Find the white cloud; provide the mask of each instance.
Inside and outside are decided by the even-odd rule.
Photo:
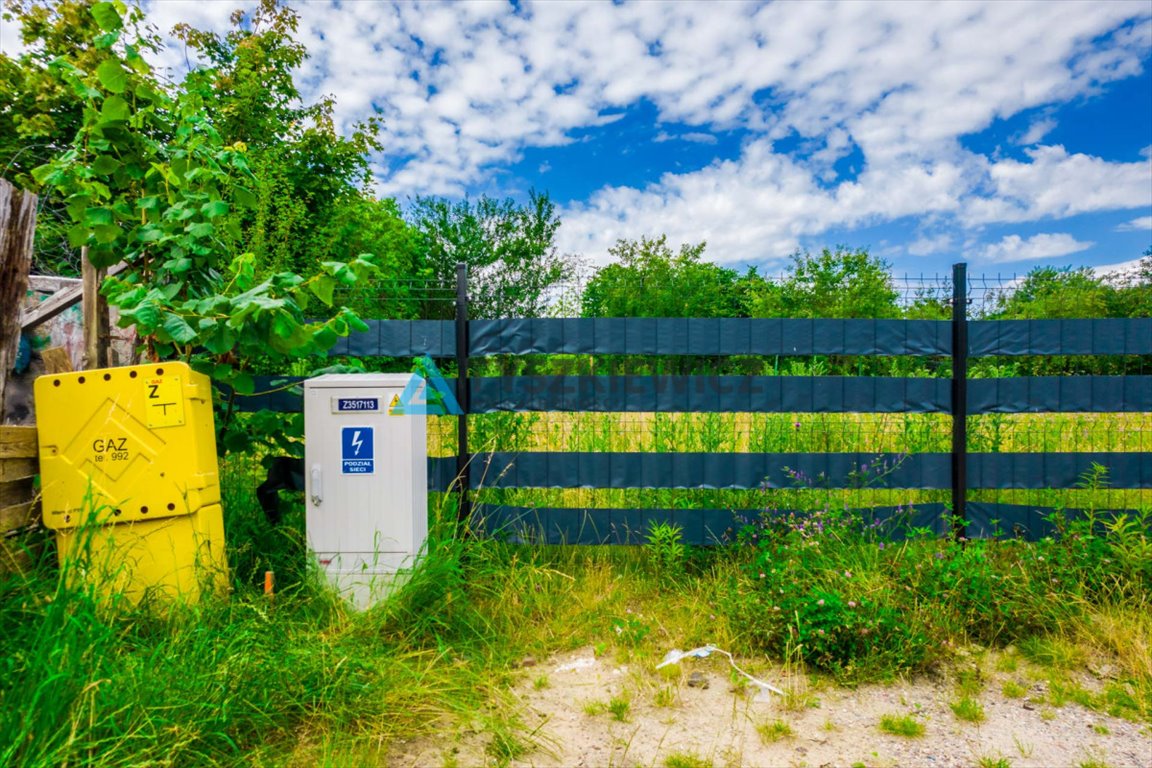
[[[380,108],[384,151],[375,164],[379,192],[402,197],[414,194],[460,195],[489,185],[528,148],[565,145],[645,102],[656,109],[655,139],[712,144],[720,131],[743,130],[747,136],[738,157],[683,174],[666,174],[640,187],[605,186],[563,210],[562,247],[601,259],[616,238],[667,232],[672,240],[709,240],[708,255],[722,261],[783,258],[806,236],[913,217],[932,216],[935,233],[908,246],[913,255],[941,252],[960,235],[946,228],[1053,219],[1098,212],[1152,207],[1152,161],[1112,162],[1065,147],[1039,145],[1055,126],[1054,108],[1141,72],[1152,48],[1152,16],[1141,3],[956,1],[935,3],[865,2],[754,3],[744,2],[523,2],[518,9],[506,2],[315,2],[299,3],[299,38],[313,54],[298,73],[305,99],[334,96],[337,122],[344,130]],[[149,17],[164,33],[179,21],[223,32],[233,7],[254,8],[254,1],[151,0]],[[1040,114],[1016,140],[1028,147],[1024,159],[990,157],[963,149],[960,139],[1027,110]],[[835,164],[854,151],[863,157],[850,182],[837,175]],[[163,64],[182,68],[186,52],[176,46],[163,53]],[[1070,243],[1031,238],[1017,242],[1017,251]],[[804,151],[783,154],[784,139],[799,139]]]
[[[986,169],[993,194],[973,200],[963,218],[970,224],[1029,221],[1045,218],[1061,218],[1088,212],[1152,207],[1152,162],[1117,163],[1082,154],[1070,154],[1061,146],[1041,146],[1027,150],[1030,161],[1005,160],[993,163]]]
[[[170,73],[180,73],[202,62],[180,42],[168,37],[173,27],[180,23],[185,23],[195,29],[224,32],[229,28],[229,18],[235,10],[252,11],[257,5],[256,0],[233,0],[229,2],[197,0],[146,0],[143,4],[148,22],[154,26],[159,33],[167,38],[167,45],[158,55],[152,58],[153,64]]]
[[[22,29],[22,25],[14,19],[11,21],[0,18],[0,52],[14,58],[19,55],[26,49],[21,40]],[[0,13],[4,13],[1,9]]]
[[[682,141],[701,144],[716,144],[718,140],[715,135],[709,133],[699,132],[687,132],[675,134],[671,134],[665,131],[661,131],[653,138],[653,142],[662,143],[673,141]]]
[[[955,162],[957,136],[986,127],[994,118],[1063,99],[1139,70],[1149,24],[1133,24],[1113,35],[1103,53],[1090,43],[1141,11],[1127,4],[918,3],[624,3],[525,3],[521,14],[499,3],[345,3],[339,7],[317,2],[301,6],[303,34],[316,56],[306,70],[315,93],[334,93],[343,120],[358,116],[367,100],[382,105],[387,122],[384,136],[393,173],[380,174],[384,193],[455,192],[483,178],[494,165],[516,160],[524,147],[563,144],[573,129],[595,125],[602,116],[646,99],[656,106],[661,120],[715,129],[742,127],[773,136],[794,132],[817,138],[834,132],[843,146],[849,138],[863,150],[869,166],[888,173],[924,163]],[[767,93],[772,104],[766,108],[759,97]],[[320,33],[340,46],[321,43]]]
[[[944,253],[956,250],[953,237],[947,233],[935,236],[921,236],[909,244],[906,249],[909,254],[916,256]]]
[[[1142,260],[1140,259],[1135,259],[1123,262],[1098,266],[1091,268],[1096,277],[1106,277],[1112,275],[1128,275],[1136,272],[1140,269]]]
[[[1152,232],[1152,216],[1142,216],[1116,226],[1115,231],[1122,232],[1130,231],[1147,232]]]
[[[1033,145],[1038,143],[1057,126],[1056,120],[1050,117],[1035,120],[1029,127],[1017,140],[1020,144],[1027,145]]]
[[[1048,259],[1055,258],[1083,251],[1091,247],[1095,243],[1079,241],[1067,233],[1043,233],[1025,239],[1015,234],[1006,236],[996,243],[989,244],[980,255],[981,260],[993,262],[1007,262]]]

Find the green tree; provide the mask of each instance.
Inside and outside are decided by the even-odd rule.
[[[454,285],[457,262],[467,264],[471,315],[478,318],[531,317],[543,315],[548,305],[551,292],[573,276],[573,261],[558,253],[554,243],[560,221],[549,195],[532,191],[526,204],[518,204],[510,198],[500,201],[483,195],[474,202],[466,199],[455,203],[442,198],[416,196],[408,212],[408,219],[415,229],[421,274],[431,277],[446,289]],[[451,316],[451,307],[437,302],[426,307],[424,312],[427,317]]]
[[[68,149],[83,123],[84,99],[59,76],[59,68],[66,65],[91,73],[104,58],[100,47],[91,43],[104,33],[91,12],[96,0],[4,0],[0,23],[20,23],[23,51],[15,57],[0,53],[0,174],[22,187],[41,195],[35,239],[33,270],[40,273],[78,275],[80,271],[79,250],[70,243],[65,233],[72,226],[61,199],[49,190],[41,190],[31,171]],[[125,16],[124,23],[134,28],[138,49],[155,49],[156,41],[140,26],[144,17],[138,13]]]
[[[1119,317],[1152,317],[1152,245],[1143,253],[1143,257],[1134,268],[1125,272],[1111,274],[1105,277],[1105,281],[1114,291],[1111,304],[1111,315]]]
[[[1112,302],[1113,289],[1087,267],[1079,268],[1042,266],[1032,269],[1015,288],[998,296],[993,317],[999,319],[1099,318],[1108,316]]]
[[[337,308],[326,320],[308,321],[303,313],[310,296],[331,307],[336,287],[355,283],[375,269],[369,256],[346,262],[321,262],[309,277],[282,271],[258,280],[254,254],[233,252],[228,246],[239,226],[229,213],[251,197],[242,193],[251,177],[242,144],[225,145],[205,111],[205,95],[211,91],[212,73],[195,71],[175,86],[162,82],[141,55],[141,40],[124,22],[140,16],[120,2],[102,2],[89,8],[100,29],[91,44],[98,53],[89,72],[58,58],[50,68],[83,103],[82,122],[69,149],[31,172],[35,179],[61,197],[71,224],[67,234],[72,247],[87,247],[90,260],[100,267],[124,261],[128,269],[104,285],[110,303],[120,309],[121,323],[134,325],[155,358],[179,356],[244,392],[253,386],[247,368],[254,356],[302,357],[325,351],[353,327],[365,327],[351,311]]]
[[[677,252],[669,246],[665,234],[652,239],[643,236],[639,241],[621,239],[608,251],[617,261],[598,271],[585,288],[583,298],[583,315],[590,317],[735,317],[744,315],[742,293],[738,286],[741,280],[736,271],[702,260],[706,243],[682,244]]]
[[[411,247],[396,254],[385,249],[397,242],[387,234],[382,242],[368,242],[366,235],[380,230],[379,226],[357,231],[349,222],[363,222],[365,211],[373,210],[389,219],[386,231],[402,224],[393,207],[375,207],[367,187],[370,180],[368,153],[382,149],[377,137],[379,122],[375,117],[354,125],[347,137],[338,134],[333,119],[333,101],[327,97],[311,105],[303,102],[293,74],[309,58],[305,46],[296,39],[299,14],[277,0],[261,0],[251,13],[234,12],[229,32],[221,35],[178,24],[172,32],[210,63],[203,107],[226,144],[243,144],[252,173],[253,204],[234,214],[240,225],[236,249],[256,253],[258,270],[266,274],[282,269],[301,271],[322,260],[348,261],[364,250],[390,255],[397,268],[410,269]]]
[[[817,255],[806,252],[794,253],[788,273],[779,283],[765,283],[757,294],[750,297],[750,310],[753,317],[840,318],[892,318],[900,316],[899,294],[893,286],[889,265],[884,260],[871,256],[866,249],[852,249],[837,245],[835,250],[824,249]]]

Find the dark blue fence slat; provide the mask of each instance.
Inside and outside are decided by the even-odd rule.
[[[951,353],[950,322],[929,320],[793,319],[578,318],[474,320],[469,324],[472,355],[525,354],[751,355],[888,355],[943,356]],[[970,356],[1071,355],[1152,355],[1152,318],[1119,319],[1019,320],[970,321],[969,326]],[[406,320],[368,320],[369,329],[339,340],[329,354],[339,355],[408,357],[426,354],[433,357],[450,357],[454,353],[455,331],[452,321]]]
[[[1099,464],[1108,470],[1106,487],[1125,489],[1152,488],[1152,453],[1098,452],[1090,453],[968,453],[970,488],[1017,489],[1073,488],[1082,486],[1085,474],[1091,471],[1093,464]]]
[[[969,355],[974,356],[1068,355],[1152,355],[1152,318],[1125,318],[1119,319],[1009,320],[973,321],[969,322]]]
[[[805,487],[843,488],[866,484],[870,487],[910,489],[946,489],[950,487],[949,453],[910,454],[824,453],[803,454],[611,453],[494,452],[474,455],[472,488],[690,488],[739,489]],[[1152,453],[978,453],[969,455],[970,487],[985,489],[1078,488],[1094,462],[1108,468],[1108,488],[1152,488]],[[442,489],[454,476],[454,458],[430,459],[430,487]],[[436,461],[446,464],[443,470],[434,470]]]
[[[1152,412],[1152,376],[1052,376],[985,379],[973,379],[968,382],[968,410],[970,414],[994,413],[1087,412]]]
[[[663,523],[680,526],[684,543],[695,545],[712,545],[732,543],[743,529],[749,535],[756,531],[750,525],[764,519],[788,516],[797,521],[811,518],[815,512],[810,510],[631,508],[574,508],[505,506],[480,502],[474,507],[473,522],[477,528],[492,536],[516,543],[534,544],[635,545],[646,543],[650,524]],[[998,503],[968,502],[968,537],[973,538],[1017,538],[1032,541],[1055,535],[1057,531],[1050,518],[1058,511],[1069,519],[1082,517],[1080,510]],[[873,528],[879,541],[905,540],[912,533],[940,538],[952,535],[952,529],[947,504],[932,502],[917,505],[877,507],[859,510],[864,527]],[[1134,514],[1133,510],[1097,511],[1101,517],[1123,513]]]
[[[668,488],[740,489],[806,487],[846,488],[866,484],[871,487],[941,489],[950,488],[949,453],[927,453],[906,455],[861,453],[736,453],[720,454],[706,453],[492,452],[473,455],[472,488]]]
[[[1002,503],[968,502],[968,535],[972,538],[1019,538],[1032,541],[1056,535],[1059,531],[1053,521],[1053,516],[1058,514],[1070,521],[1083,517],[1084,511],[1079,509]],[[1096,509],[1095,514],[1098,520],[1106,520],[1117,515],[1138,515],[1139,511],[1130,509]]]
[[[519,319],[475,320],[470,323],[470,353],[474,356],[505,354],[614,354],[711,356],[720,355],[950,355],[950,325],[947,321],[831,319],[582,318],[578,319]]]
[[[813,515],[811,511],[749,509],[599,508],[519,507],[481,503],[474,507],[473,520],[475,525],[488,534],[517,543],[544,544],[641,544],[646,542],[650,524],[663,523],[680,526],[684,543],[695,545],[714,545],[734,542],[739,532],[766,517],[802,519]],[[946,518],[946,506],[941,503],[929,503],[910,507],[878,507],[859,511],[864,524],[870,527],[875,524],[877,536],[887,541],[905,539],[910,529],[927,530],[931,535],[939,537],[950,533],[950,524]]]
[[[455,330],[453,321],[412,320],[367,320],[368,330],[353,333],[342,339],[329,351],[329,355],[349,355],[359,357],[414,357],[424,355],[432,357],[452,357],[455,353]]]
[[[255,378],[255,392],[249,395],[237,394],[233,400],[232,409],[237,412],[253,412],[263,410],[292,413],[301,412],[303,408],[303,396],[301,383],[305,377],[289,376],[276,377],[266,376],[259,376]],[[216,386],[226,400],[231,394],[231,386],[217,383]]]
[[[428,491],[446,491],[452,488],[457,476],[456,456],[447,457],[428,457],[427,473]]]
[[[518,376],[472,378],[472,413],[508,411],[683,412],[920,412],[947,412],[951,409],[948,379],[868,377],[679,376]]]

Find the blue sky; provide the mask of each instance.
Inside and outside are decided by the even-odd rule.
[[[968,261],[972,272],[1024,272],[1040,264],[1106,266],[1135,261],[1152,241],[1152,2],[816,2],[502,2],[345,2],[293,2],[301,16],[301,37],[313,55],[298,74],[307,97],[332,94],[344,127],[378,109],[384,118],[384,152],[373,160],[378,191],[401,200],[417,194],[523,196],[532,188],[549,192],[561,207],[560,247],[602,265],[615,239],[666,234],[673,243],[708,241],[706,256],[723,264],[777,271],[794,250],[843,244],[870,248],[902,272],[939,272],[958,259]],[[223,30],[231,10],[249,2],[164,0],[149,3],[149,16],[162,31],[181,21]],[[181,67],[185,53],[174,46],[164,54],[169,65]],[[0,43],[12,48],[10,29]]]

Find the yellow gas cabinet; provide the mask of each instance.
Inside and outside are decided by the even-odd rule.
[[[44,524],[55,532],[62,566],[69,561],[107,592],[123,592],[136,602],[147,595],[195,601],[204,592],[222,592],[228,587],[210,380],[182,363],[162,363],[42,376],[35,383]]]

